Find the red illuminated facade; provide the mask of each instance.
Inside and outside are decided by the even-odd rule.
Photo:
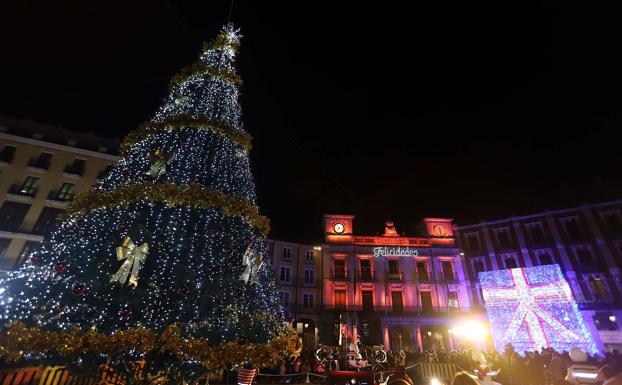
[[[366,344],[384,344],[388,349],[397,350],[408,347],[415,349],[451,349],[459,347],[460,341],[454,340],[450,330],[455,321],[471,314],[470,285],[465,276],[460,250],[456,248],[451,219],[443,218],[427,218],[423,220],[426,230],[422,237],[410,237],[400,236],[392,222],[387,222],[383,236],[368,236],[356,234],[354,227],[354,215],[324,215],[325,244],[322,248],[322,314],[319,327],[320,342],[334,344],[339,339],[339,331],[348,338],[359,339]]]

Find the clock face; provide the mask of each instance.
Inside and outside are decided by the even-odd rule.
[[[345,228],[345,227],[343,223],[335,223],[333,226],[333,228],[334,232],[340,234],[344,232]]]
[[[447,236],[447,231],[445,226],[443,225],[437,224],[433,226],[433,228],[437,236]]]

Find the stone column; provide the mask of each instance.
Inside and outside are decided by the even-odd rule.
[[[483,236],[487,254],[489,257],[491,265],[493,271],[500,270],[497,262],[496,255],[492,241],[490,235],[488,225],[484,224],[481,228],[481,232]]]
[[[533,265],[527,244],[523,233],[521,228],[521,224],[512,219],[512,223],[514,230],[520,249],[520,253],[525,263],[525,267],[532,267]]]

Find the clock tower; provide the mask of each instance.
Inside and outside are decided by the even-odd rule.
[[[324,225],[325,241],[328,243],[353,243],[353,223],[354,215],[340,215],[326,214],[324,217]]]

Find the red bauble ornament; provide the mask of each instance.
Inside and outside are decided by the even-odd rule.
[[[188,286],[182,285],[184,286],[179,287],[177,291],[178,295],[182,296],[180,297],[185,297],[188,293],[189,291],[187,287]]]
[[[72,288],[72,293],[77,296],[83,296],[86,292],[86,285],[83,283],[76,283]]]
[[[247,239],[246,242],[246,243],[249,247],[253,242],[253,240],[251,239]]]
[[[124,154],[123,157],[123,159],[127,161],[128,159],[129,161],[129,157],[130,158],[128,154]]]
[[[130,307],[123,307],[119,312],[119,316],[122,318],[129,318],[132,314],[132,308]]]
[[[33,255],[30,257],[30,261],[33,263],[36,263],[40,261],[41,258],[37,255]]]
[[[116,226],[117,231],[118,230],[123,230],[127,228],[127,225],[123,223],[121,223]]]
[[[65,264],[59,263],[54,266],[54,271],[58,273],[61,273],[66,272],[67,268]]]

